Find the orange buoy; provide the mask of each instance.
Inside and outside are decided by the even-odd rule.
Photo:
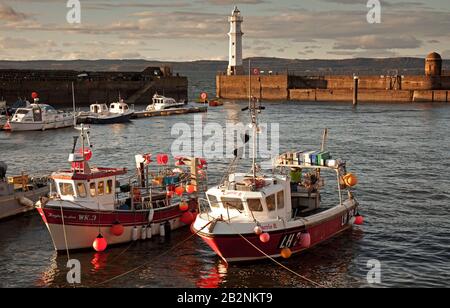
[[[181,202],[179,206],[179,209],[184,212],[188,210],[189,209],[189,205],[185,202]]]
[[[188,194],[192,194],[196,192],[196,188],[195,185],[187,185],[186,187],[186,191]]]
[[[287,248],[283,248],[281,251],[281,253],[280,253],[283,258],[287,259],[291,257],[292,256],[292,252],[291,249]]]
[[[348,186],[353,187],[357,185],[358,184],[358,180],[356,176],[350,172],[343,177],[344,183]]]

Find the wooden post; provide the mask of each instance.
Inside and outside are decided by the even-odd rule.
[[[359,78],[358,76],[354,76],[353,94],[353,106],[356,106],[358,103],[359,80]]]

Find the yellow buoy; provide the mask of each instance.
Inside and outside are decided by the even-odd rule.
[[[281,251],[281,256],[286,259],[290,258],[292,254],[292,251],[288,248],[283,248]]]

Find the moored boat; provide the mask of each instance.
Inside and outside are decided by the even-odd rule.
[[[186,101],[179,102],[172,98],[169,98],[161,95],[155,94],[152,99],[152,104],[148,105],[146,109],[146,111],[158,111],[167,110],[186,107],[187,103]]]
[[[8,119],[7,114],[6,101],[0,101],[0,130],[2,130],[4,126],[7,122]]]
[[[41,200],[35,205],[51,235],[55,249],[62,250],[85,249],[93,246],[98,251],[104,250],[106,245],[126,243],[134,240],[150,238],[155,235],[161,235],[192,223],[197,210],[197,197],[196,191],[199,184],[197,159],[179,159],[184,164],[174,169],[168,167],[168,155],[158,155],[158,170],[155,174],[148,169],[151,159],[149,154],[136,156],[137,176],[126,177],[128,171],[123,168],[111,168],[89,167],[89,161],[92,153],[85,144],[90,142],[87,130],[84,126],[79,127],[82,147],[76,153],[76,140],[69,160],[72,169],[55,172],[51,176],[57,190],[50,197]],[[188,165],[193,166],[186,171]]]
[[[78,123],[89,124],[108,124],[125,123],[129,122],[134,112],[124,101],[125,100],[121,99],[117,102],[111,103],[109,109],[106,104],[98,104],[98,103],[90,105],[90,111],[87,113],[80,113],[78,117]]]
[[[24,173],[19,176],[6,177],[7,166],[4,162],[0,162],[0,219],[5,219],[30,211],[34,209],[34,203],[39,200],[40,197],[44,196],[49,192],[49,188],[47,184],[47,179],[44,177],[35,177],[31,178],[26,174]]]
[[[256,171],[260,169],[254,157],[251,173],[229,173],[218,186],[209,189],[206,193],[207,199],[200,202],[200,212],[191,228],[200,237],[226,262],[252,261],[261,259],[282,257],[287,258],[324,242],[350,228],[355,224],[362,224],[363,220],[358,211],[359,204],[350,188],[358,183],[356,177],[346,171],[346,163],[339,160],[332,160],[329,152],[325,151],[323,142],[321,151],[299,151],[282,154],[275,160],[272,173],[266,174]],[[324,204],[321,193],[324,188],[326,171],[330,173],[337,182],[330,187],[337,188],[336,203],[331,200]],[[251,114],[254,139],[258,132],[257,114],[263,109],[254,103],[250,107]],[[331,197],[331,192],[327,190],[324,196]],[[347,195],[343,192],[347,188]]]
[[[59,111],[47,104],[40,104],[37,93],[33,93],[34,103],[30,104],[29,106],[17,109],[12,117],[6,124],[4,129],[12,131],[43,131],[51,129],[65,128],[73,126],[74,120],[74,114],[69,112]]]

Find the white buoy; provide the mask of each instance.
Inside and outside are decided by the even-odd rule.
[[[132,234],[132,239],[133,241],[137,241],[139,237],[138,236],[138,229],[135,225],[135,227],[133,227]]]
[[[160,223],[159,230],[160,228],[160,235],[161,237],[165,237],[166,234],[165,229],[165,223]]]
[[[153,234],[152,235],[153,231],[153,224],[149,224],[151,225],[147,227],[147,239],[151,239]]]
[[[147,238],[147,229],[145,225],[143,227],[142,225],[141,232],[141,238],[142,240],[146,240]]]

